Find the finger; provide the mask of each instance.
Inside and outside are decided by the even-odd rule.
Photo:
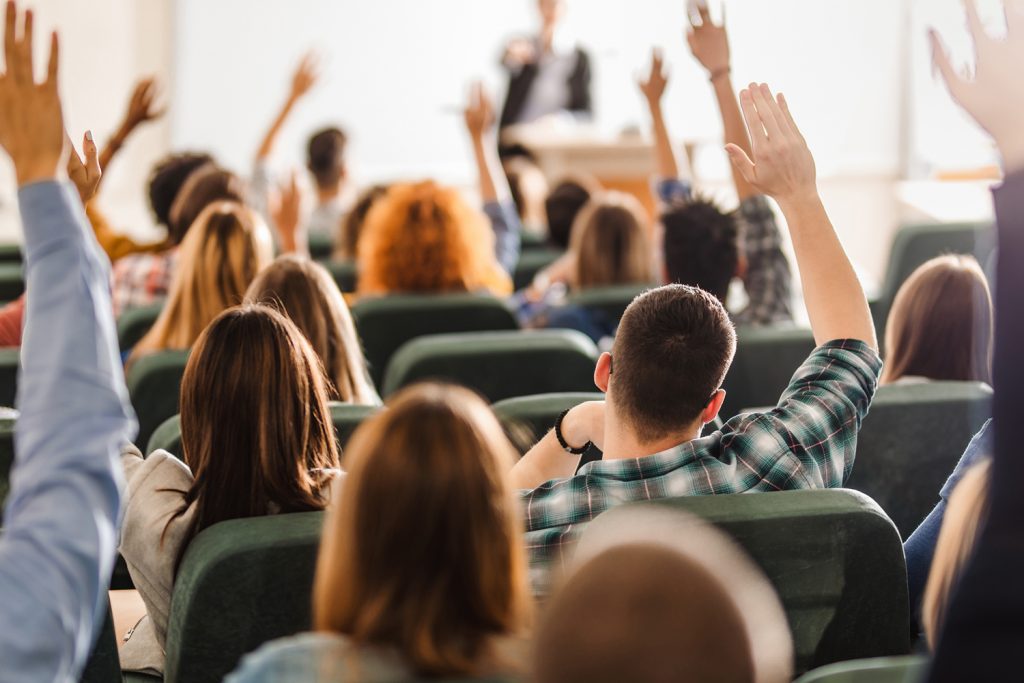
[[[54,30],[51,34],[49,62],[48,63],[46,86],[56,91],[58,84],[59,61],[60,53],[58,33]]]
[[[64,145],[69,150],[68,163],[68,168],[69,174],[76,170],[84,165],[66,129],[64,131]]]
[[[778,93],[777,98],[777,103],[787,123],[794,134],[803,139],[803,137],[792,115],[785,97],[782,93]]]
[[[34,83],[33,52],[34,12],[28,9],[25,14],[21,40],[19,44],[20,49],[21,69],[21,77],[25,83]]]
[[[766,84],[762,84],[751,88],[753,101],[757,109],[760,118],[769,139],[777,138],[782,135],[784,131],[776,114],[780,114],[772,96],[770,90]]]
[[[703,26],[713,26],[713,22],[711,18],[710,11],[707,5],[702,5],[698,7],[698,12]]]
[[[1024,14],[1019,0],[1004,0],[1004,16],[1008,35],[1016,35],[1020,33],[1024,30]]]
[[[966,17],[967,25],[972,37],[976,50],[990,42],[991,39],[984,27],[982,23],[974,0],[963,0]]]
[[[725,149],[732,163],[737,169],[748,183],[755,184],[756,180],[756,172],[754,164],[746,153],[735,144],[730,143],[726,145]]]
[[[955,99],[959,100],[960,95],[967,83],[956,71],[950,61],[945,47],[936,31],[933,28],[929,33],[932,49],[933,65],[938,70],[946,84],[948,89]]]
[[[5,68],[8,73],[11,73],[17,61],[16,56],[17,41],[16,26],[17,13],[15,4],[12,0],[8,0],[6,7],[4,48],[5,56]]]
[[[102,172],[100,167],[98,151],[92,131],[90,130],[85,133],[83,140],[83,152],[85,156],[85,160],[84,164],[89,178],[94,181],[98,180]]]
[[[764,145],[767,141],[767,137],[758,111],[755,106],[751,90],[756,89],[756,85],[752,84],[750,88],[742,90],[740,94],[740,104],[756,156],[756,152],[759,147]]]

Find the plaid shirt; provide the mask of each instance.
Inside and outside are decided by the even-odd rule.
[[[859,340],[837,340],[818,347],[793,376],[777,407],[768,413],[747,413],[728,420],[720,431],[659,453],[633,459],[603,460],[585,464],[573,478],[552,481],[521,494],[525,513],[528,549],[535,589],[544,590],[549,565],[559,558],[561,549],[593,518],[612,507],[630,502],[683,496],[841,487],[853,466],[858,430],[874,395],[882,363],[876,352]]]
[[[166,298],[171,282],[177,259],[177,248],[157,253],[140,253],[126,256],[114,262],[112,272],[112,290],[111,294],[115,317],[119,317],[128,310],[152,304]]]
[[[766,197],[759,195],[742,200],[734,215],[741,235],[741,248],[747,259],[747,269],[743,282],[749,300],[747,307],[731,316],[737,325],[762,326],[793,321],[792,302],[792,275],[789,262],[782,249],[783,239],[773,211]],[[654,185],[663,211],[684,207],[693,200],[691,184],[678,179],[658,179]]]

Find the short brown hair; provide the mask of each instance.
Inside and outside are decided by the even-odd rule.
[[[974,256],[951,255],[936,258],[919,267],[901,287],[894,300],[886,328],[886,365],[881,381],[888,384],[907,376],[923,377],[933,380],[974,381],[991,383],[991,363],[993,343],[993,322],[991,294],[983,271]]]
[[[651,284],[653,280],[653,255],[647,235],[646,218],[636,197],[617,192],[606,192],[594,198],[581,210],[574,223],[570,240],[570,253],[574,256],[569,280],[572,287],[578,289],[631,284]]]
[[[376,202],[387,194],[390,185],[379,184],[370,187],[361,193],[352,209],[345,217],[338,227],[340,231],[335,242],[335,250],[332,258],[338,261],[354,260],[357,256],[359,240],[368,215]]]
[[[315,630],[345,634],[357,644],[394,647],[417,676],[473,676],[482,674],[496,637],[522,635],[530,620],[531,608],[521,510],[508,474],[517,456],[494,415],[480,398],[465,388],[428,384],[406,388],[390,401],[388,409],[367,421],[355,433],[346,452],[347,477],[336,491],[324,531],[314,586],[313,618]]]
[[[245,184],[235,173],[219,168],[211,163],[195,170],[188,176],[173,202],[169,215],[167,246],[175,246],[181,243],[188,231],[207,207],[217,202],[224,201],[247,204],[247,192]]]
[[[318,187],[328,188],[336,184],[343,175],[345,167],[344,159],[347,142],[347,137],[342,130],[332,127],[317,132],[309,139],[307,154],[307,165],[315,180]]]
[[[734,356],[736,344],[735,329],[724,307],[716,297],[698,288],[682,285],[667,285],[644,293],[633,301],[623,315],[613,346],[613,369],[610,380],[609,400],[642,442],[651,442],[668,436],[695,421],[722,383]]]

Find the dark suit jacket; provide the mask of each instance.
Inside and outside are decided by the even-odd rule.
[[[525,65],[519,72],[510,74],[508,90],[499,123],[502,128],[516,123],[525,106],[538,72],[536,64]],[[592,114],[592,102],[590,89],[591,77],[591,66],[588,54],[578,47],[575,52],[577,60],[576,65],[567,82],[570,93],[568,110],[574,112]]]

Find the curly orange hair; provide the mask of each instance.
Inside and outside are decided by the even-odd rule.
[[[419,183],[394,185],[373,207],[367,217],[357,252],[359,276],[357,292],[361,294],[459,292],[487,290],[494,294],[508,294],[513,290],[510,278],[496,261],[494,254],[494,235],[484,214],[470,205],[456,189],[440,186],[431,180]]]

